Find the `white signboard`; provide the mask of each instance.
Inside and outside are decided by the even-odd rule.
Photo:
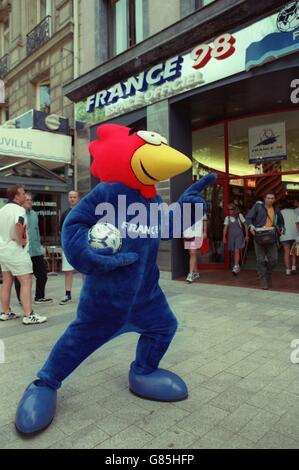
[[[0,155],[10,156],[28,159],[28,158],[32,159],[50,161],[54,161],[66,163],[70,163],[72,152],[71,137],[54,133],[30,129],[9,129],[0,127]]]
[[[254,127],[249,128],[248,132],[249,134],[249,163],[260,163],[268,161],[275,161],[287,159],[286,137],[285,126],[285,121],[280,123],[275,123],[262,126]]]
[[[288,4],[278,12],[236,32],[227,32],[205,44],[200,43],[190,52],[184,55],[178,55],[154,66],[150,69],[117,84],[106,90],[100,90],[85,101],[76,104],[76,120],[91,122],[101,122],[113,117],[117,116],[184,92],[240,73],[299,50],[299,17],[297,13],[299,9],[299,1]]]

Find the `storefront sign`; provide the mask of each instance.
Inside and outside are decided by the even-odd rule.
[[[277,28],[276,32],[266,35],[262,40],[255,42],[249,46],[246,52],[246,70],[249,70],[254,67],[264,64],[270,60],[274,60],[299,50],[299,1],[293,1],[280,11],[277,17]]]
[[[240,187],[244,187],[244,179],[240,178],[242,179],[231,179],[229,183],[232,186]]]
[[[22,158],[69,163],[71,162],[71,137],[63,135],[50,133],[31,129],[14,129],[0,128],[0,155],[10,156]]]
[[[265,62],[299,50],[299,12],[296,17],[294,3],[298,8],[299,0],[297,0],[282,10],[247,27],[232,34],[225,33],[208,44],[200,44],[191,51],[182,56],[177,56],[157,65],[106,90],[102,90],[88,98],[86,102],[76,103],[76,120],[93,123],[102,122],[119,115],[124,114],[189,90],[194,89],[242,72]]]
[[[246,179],[246,187],[249,188],[255,188],[256,186],[256,180],[254,179]]]
[[[216,39],[213,44],[213,47],[207,44],[203,44],[197,47],[191,52],[191,56],[194,61],[192,67],[195,69],[204,68],[211,59],[222,60],[226,59],[235,53],[235,49],[234,45],[236,41],[234,37],[230,34],[224,34]]]
[[[264,126],[252,127],[248,129],[249,137],[249,163],[259,163],[271,161],[285,160],[287,157],[286,141],[285,122],[280,123],[275,123]]]
[[[292,190],[299,191],[299,184],[293,183],[290,183],[286,184],[286,189],[288,190]]]

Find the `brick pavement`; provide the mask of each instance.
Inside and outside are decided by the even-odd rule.
[[[59,306],[58,301],[63,291],[63,276],[50,277],[47,294],[58,299],[51,307],[38,306],[37,311],[48,315],[48,321],[45,325],[23,326],[20,321],[0,323],[0,338],[5,342],[6,362],[0,365],[1,400],[0,405],[0,448],[75,448],[132,449],[147,448],[170,449],[231,448],[299,448],[299,365],[290,363],[291,341],[299,336],[299,295],[250,289],[197,283],[192,285],[168,280],[166,273],[160,281],[181,324],[162,365],[182,375],[189,387],[190,397],[185,401],[169,404],[147,401],[134,396],[128,391],[127,374],[129,365],[134,356],[138,336],[133,333],[124,335],[107,344],[84,362],[66,381],[59,393],[57,415],[48,430],[36,437],[24,439],[17,434],[13,425],[15,410],[20,396],[46,358],[51,348],[75,314],[76,302],[66,306]],[[80,277],[75,276],[74,299],[78,299],[81,284]]]

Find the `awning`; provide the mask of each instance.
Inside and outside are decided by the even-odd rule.
[[[72,147],[71,137],[54,133],[30,129],[9,129],[0,127],[0,155],[29,159],[67,163],[71,163]]]

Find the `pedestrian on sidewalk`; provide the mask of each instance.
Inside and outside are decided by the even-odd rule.
[[[247,214],[246,218],[246,222],[253,237],[256,257],[257,261],[257,271],[262,290],[271,287],[272,279],[272,273],[278,261],[278,238],[284,231],[284,220],[282,215],[278,208],[274,208],[275,198],[275,194],[269,191],[265,196],[263,201],[257,201]]]
[[[230,203],[228,207],[229,215],[225,218],[224,222],[223,237],[223,243],[226,244],[228,243],[228,250],[233,253],[234,259],[234,265],[232,269],[232,273],[236,276],[240,271],[241,250],[245,247],[245,242],[248,242],[249,239],[248,234],[248,227],[245,219],[243,215],[239,212],[239,208],[234,204]],[[245,236],[243,235],[245,230]]]
[[[10,304],[11,292],[14,276],[18,278],[21,286],[20,297],[24,314],[23,323],[27,325],[30,324],[44,323],[47,318],[34,313],[32,309],[32,262],[28,250],[28,242],[26,232],[26,212],[22,205],[25,201],[25,192],[23,186],[15,185],[7,189],[7,197],[9,201],[5,206],[0,209],[0,262],[3,278],[1,293],[2,312],[0,316],[1,321],[11,320],[19,318],[20,316],[11,311]]]
[[[44,257],[44,252],[42,246],[41,247],[40,234],[37,213],[32,209],[33,201],[33,197],[31,193],[26,192],[25,199],[23,206],[26,212],[27,220],[27,229],[29,248],[29,254],[31,258],[33,269],[33,273],[36,279],[36,287],[34,304],[48,304],[53,302],[53,299],[45,297],[45,289],[47,281],[47,263]],[[17,278],[15,278],[15,286],[16,292],[19,302],[21,302],[20,295],[20,284]]]
[[[289,200],[285,199],[281,203],[281,213],[284,219],[285,225],[285,231],[280,237],[280,241],[283,246],[284,252],[284,261],[286,269],[286,275],[296,274],[297,269],[297,262],[295,254],[290,254],[291,249],[298,235],[298,231],[296,225],[297,217],[296,211],[293,204]]]
[[[198,270],[198,259],[197,257],[199,252],[198,248],[201,237],[197,237],[197,231],[201,231],[200,225],[202,224],[202,239],[205,240],[207,239],[207,217],[208,216],[204,215],[201,221],[188,229],[184,231],[184,236],[185,242],[189,242],[189,272],[186,279],[186,282],[191,283],[200,277]]]
[[[72,301],[71,293],[72,289],[73,279],[74,268],[70,265],[65,256],[64,252],[62,252],[62,270],[65,276],[65,295],[58,304],[61,305],[66,305]],[[67,216],[70,212],[77,204],[80,200],[80,196],[78,191],[73,190],[69,192],[68,197],[69,208],[62,214],[60,221],[60,235],[62,232],[63,224]]]

